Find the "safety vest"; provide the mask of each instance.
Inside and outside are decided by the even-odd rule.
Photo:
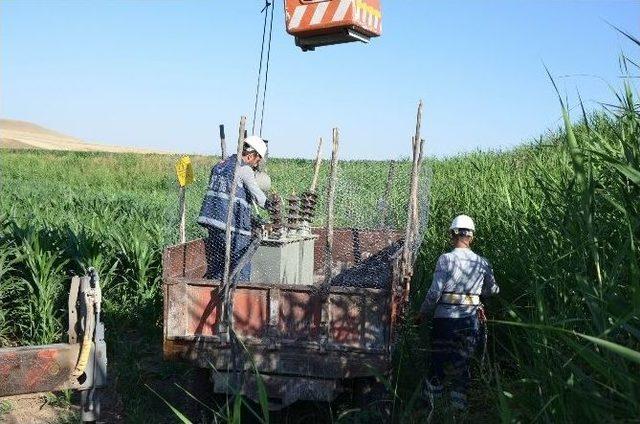
[[[226,229],[227,218],[229,203],[229,197],[233,181],[233,177],[236,163],[237,155],[232,155],[227,159],[216,164],[212,169],[208,189],[205,195],[197,222],[201,225],[221,229]],[[240,180],[237,187],[233,204],[233,211],[231,231],[244,235],[251,235],[251,200],[249,192],[245,188]]]

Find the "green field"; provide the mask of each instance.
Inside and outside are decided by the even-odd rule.
[[[508,422],[596,422],[631,421],[640,415],[640,108],[630,86],[624,86],[617,106],[576,119],[573,124],[510,151],[472,153],[451,158],[425,161],[430,176],[429,219],[412,286],[412,307],[417,309],[430,283],[431,271],[439,254],[447,249],[446,230],[452,217],[461,212],[473,216],[478,226],[476,250],[491,259],[502,293],[488,305],[490,324],[489,361],[478,375],[473,391],[472,419]],[[68,277],[95,266],[102,278],[112,381],[128,422],[164,420],[166,408],[144,385],[151,385],[168,396],[179,389],[162,383],[170,375],[189,373],[184,367],[161,363],[161,301],[160,260],[162,247],[177,239],[177,191],[173,167],[177,156],[48,152],[42,151],[3,151],[1,156],[0,255],[0,346],[49,343],[63,339]],[[414,395],[426,368],[427,329],[404,325],[392,384],[395,393],[394,416],[398,422],[415,417],[423,407]],[[312,168],[310,161],[291,159],[270,159],[269,170],[279,193],[301,192],[308,187]],[[365,187],[360,193],[381,193],[385,185],[388,162],[341,162],[341,180]],[[194,221],[214,157],[195,157],[196,184],[188,190],[189,237],[201,235]],[[374,202],[364,196],[351,201],[346,211],[359,210],[355,215],[364,226],[376,223],[363,222]],[[395,193],[400,199],[407,183],[397,179]],[[342,422],[356,422],[359,411],[343,415]],[[352,213],[338,215],[338,224],[349,225]],[[402,218],[392,218],[394,224],[402,225]],[[399,168],[409,170],[406,160]]]

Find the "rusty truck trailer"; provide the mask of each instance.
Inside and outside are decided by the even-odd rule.
[[[397,231],[340,229],[334,230],[332,261],[335,270],[329,293],[322,295],[317,283],[324,280],[324,250],[326,235],[323,229],[313,229],[315,237],[313,275],[315,285],[265,284],[260,281],[238,282],[233,299],[233,328],[250,355],[250,360],[240,365],[234,359],[229,338],[218,332],[222,307],[221,281],[203,278],[206,268],[205,246],[202,238],[166,248],[163,257],[164,307],[164,335],[163,350],[165,359],[187,361],[198,367],[214,367],[213,383],[214,391],[223,393],[238,390],[252,399],[257,400],[255,371],[259,372],[270,398],[280,399],[284,407],[298,400],[329,401],[354,382],[387,373],[390,369],[395,326],[398,314],[408,290],[407,279],[401,271],[402,235]],[[245,371],[241,387],[234,387],[231,378],[232,372]],[[322,316],[329,318],[323,323]]]

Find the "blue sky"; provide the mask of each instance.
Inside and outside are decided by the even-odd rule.
[[[618,56],[622,50],[634,56],[638,50],[608,25],[607,21],[636,35],[640,34],[640,1],[523,1],[449,1],[383,0],[383,36],[366,45],[354,43],[301,52],[284,29],[283,0],[276,0],[270,71],[263,135],[271,140],[272,155],[283,157],[312,157],[317,137],[329,138],[334,125],[341,129],[341,158],[385,159],[409,156],[417,100],[425,100],[423,131],[428,154],[442,156],[477,149],[505,148],[522,143],[560,124],[558,100],[544,71],[543,62],[558,79],[559,86],[574,105],[577,89],[591,109],[612,97],[607,83],[619,86]],[[226,123],[228,139],[234,140],[240,115],[252,116],[263,18],[261,0],[57,1],[2,0],[0,7],[0,117],[26,120],[84,139],[106,143],[192,153],[218,153],[218,123]]]

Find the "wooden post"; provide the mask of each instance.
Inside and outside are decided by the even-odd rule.
[[[334,213],[335,185],[337,174],[338,151],[339,141],[339,130],[334,127],[332,135],[332,150],[330,166],[330,173],[328,181],[327,194],[326,240],[325,247],[325,277],[321,285],[319,292],[319,298],[321,306],[320,339],[321,347],[321,351],[325,349],[326,344],[329,339],[329,335],[331,318],[330,309],[330,300],[331,282],[333,274],[333,262],[332,258],[333,248],[333,225]]]
[[[420,130],[423,102],[419,100],[416,125],[416,134],[412,137],[413,159],[411,175],[409,203],[408,209],[404,247],[403,252],[404,274],[406,278],[410,278],[412,274],[413,256],[411,250],[413,246],[414,230],[414,217],[418,215],[418,204],[417,199],[419,164],[420,166],[421,147]],[[407,288],[409,283],[407,281]]]
[[[221,159],[223,160],[227,159],[226,143],[225,136],[225,131],[224,124],[220,124],[219,127],[220,142],[221,152]]]
[[[335,182],[337,175],[338,147],[339,145],[339,130],[334,127],[332,137],[332,152],[330,166],[330,173],[328,185],[327,206],[326,236],[325,253],[325,278],[323,290],[323,293],[329,291],[331,282],[333,269],[332,270],[333,232],[334,206],[335,194]]]
[[[186,186],[179,186],[179,207],[180,221],[179,228],[180,242],[181,244],[186,242]]]
[[[238,141],[237,148],[237,155],[231,188],[230,188],[228,209],[227,213],[225,235],[225,258],[223,278],[222,282],[224,289],[224,301],[222,307],[222,316],[227,325],[231,323],[232,315],[229,298],[230,282],[231,242],[231,230],[233,223],[233,216],[236,192],[238,180],[238,172],[242,158],[242,154],[246,121],[246,117],[242,116],[240,120]]]
[[[321,156],[321,152],[323,141],[322,137],[320,137],[318,143],[317,151],[314,169],[314,173],[310,189],[310,192],[315,193],[316,190],[319,173],[320,168],[322,160]]]
[[[411,231],[412,243],[415,244],[417,235],[418,235],[420,214],[418,199],[419,183],[419,174],[421,169],[423,154],[424,143],[425,141],[424,139],[420,139],[418,155],[418,161],[416,171],[416,176],[412,182],[414,186],[413,189],[413,195],[412,200],[413,204],[412,209],[412,229]],[[411,258],[411,262],[415,262],[417,252],[415,249]],[[412,246],[416,249],[417,249],[417,246]]]

